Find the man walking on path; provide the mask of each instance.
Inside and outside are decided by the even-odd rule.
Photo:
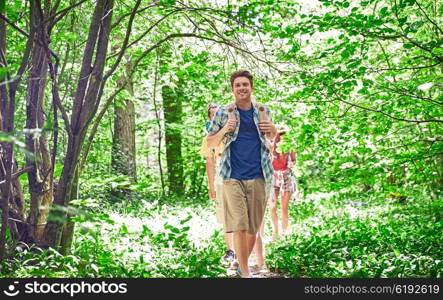
[[[237,272],[243,277],[250,277],[249,271],[248,260],[255,243],[257,233],[262,222],[267,199],[272,179],[273,170],[269,156],[268,139],[272,139],[276,134],[276,127],[272,124],[270,111],[261,104],[252,101],[251,97],[253,90],[253,78],[249,71],[243,70],[238,70],[231,75],[231,87],[235,100],[234,104],[219,107],[209,128],[208,144],[212,147],[216,146],[225,138],[225,147],[220,159],[219,174],[223,179],[225,232],[234,232],[234,247],[239,265]]]

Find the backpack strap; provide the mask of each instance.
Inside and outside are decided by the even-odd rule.
[[[225,108],[228,114],[228,120],[234,119],[233,120],[237,119],[236,118],[235,107],[235,102],[231,102],[227,104],[226,103]],[[232,139],[232,135],[230,134],[225,134],[225,135],[222,140],[223,146],[223,151],[224,151],[229,143]]]
[[[266,113],[266,107],[264,104],[257,102],[252,103],[257,107],[259,114],[259,121],[264,120],[269,120],[269,119]],[[235,108],[235,102],[231,102],[224,107],[226,108],[228,115],[228,119],[236,119]]]
[[[268,116],[266,113],[266,107],[264,104],[257,102],[252,103],[257,107],[259,115],[259,121],[264,120],[266,121],[269,120]],[[237,119],[235,111],[235,102],[229,102],[225,107],[227,111],[228,115],[228,119]],[[265,145],[272,154],[273,147],[270,141],[265,137]],[[231,135],[226,135],[225,145],[227,145],[229,140],[232,138]]]
[[[259,121],[263,120],[265,121],[269,120],[269,119],[266,113],[265,105],[261,103],[257,102],[255,104],[257,107],[259,115]]]
[[[257,102],[254,103],[258,110],[259,118],[259,122],[262,121],[268,121],[269,119],[267,114],[266,113],[266,107],[264,104]],[[265,137],[265,145],[270,152],[271,154],[273,151],[273,146],[270,140]]]
[[[228,114],[228,118],[229,120],[232,119],[236,119],[235,108],[235,102],[231,102],[225,106]]]

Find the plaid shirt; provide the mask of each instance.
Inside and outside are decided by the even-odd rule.
[[[240,115],[236,105],[234,105],[234,108],[237,121],[236,127],[234,133],[227,133],[224,138],[225,146],[220,158],[218,167],[219,173],[218,175],[225,180],[230,179],[231,171],[231,154],[229,144],[237,139],[240,125]],[[252,102],[253,106],[253,119],[258,131],[261,142],[261,164],[264,177],[267,184],[271,184],[272,180],[273,170],[270,158],[270,150],[265,146],[266,140],[265,134],[259,131],[258,122],[259,124],[259,116],[257,106],[255,102]],[[208,130],[209,134],[215,134],[228,122],[228,114],[226,106],[220,106],[216,112]],[[265,106],[267,116],[269,120],[272,120],[272,116],[270,110]]]

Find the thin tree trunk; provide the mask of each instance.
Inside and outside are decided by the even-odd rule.
[[[2,227],[0,231],[0,259],[5,255],[5,246],[6,231],[9,224],[11,230],[12,236],[15,240],[27,240],[27,227],[24,218],[24,200],[21,187],[17,177],[12,178],[12,173],[17,171],[17,168],[13,152],[14,148],[12,143],[0,142],[0,197],[3,214],[2,221]],[[15,76],[11,76],[7,70],[0,79],[0,131],[11,134],[13,134],[14,128],[15,95],[27,66],[29,59],[35,31],[31,26],[28,39],[19,68]],[[6,56],[6,29],[4,20],[0,18],[0,68],[8,67]],[[5,14],[5,1],[0,1],[0,13]]]
[[[156,94],[157,96],[157,87],[159,63],[159,56],[157,51],[157,59],[158,61],[157,66],[155,70],[155,74],[153,92],[153,100],[156,117],[158,128],[158,152],[157,150],[160,176],[162,192],[162,197],[165,193],[165,187],[161,157],[161,152],[162,132],[161,123],[159,113],[159,111],[157,107]]]
[[[13,162],[13,144],[10,142],[0,142],[0,182],[4,180],[4,184],[0,184],[0,196],[2,212],[2,220],[0,232],[0,261],[4,258],[6,251],[6,232],[8,228],[9,220],[9,204],[12,197],[12,184]],[[12,96],[11,98],[7,88],[9,84],[2,84],[0,87],[0,131],[11,134],[14,129],[14,118],[15,102]],[[4,21],[0,19],[0,68],[7,68],[6,53],[6,29]],[[0,78],[0,83],[4,83],[10,80],[8,73],[7,73]],[[0,0],[0,13],[5,13],[5,2]]]
[[[9,220],[9,203],[12,196],[12,186],[11,182],[12,174],[12,165],[13,147],[12,143],[3,143],[2,141],[0,148],[0,153],[1,157],[0,162],[0,180],[5,180],[5,183],[0,186],[2,205],[2,221],[0,233],[0,261],[4,258],[6,250],[6,232],[8,228]],[[3,121],[9,121],[10,117],[9,119],[4,113],[3,117]],[[5,131],[8,132],[13,132],[11,131]]]
[[[0,184],[0,202],[2,210],[2,220],[0,232],[0,260],[2,260],[4,256],[6,248],[6,231],[8,223],[8,219],[9,215],[8,210],[8,198],[9,192],[5,184],[9,184],[6,177],[6,169],[4,165],[3,157],[5,157],[4,147],[7,143],[0,142],[0,181],[6,180],[4,184]],[[4,132],[4,119],[3,114],[7,114],[5,110],[9,101],[8,93],[5,84],[0,85],[0,86],[0,132]],[[6,55],[6,28],[4,20],[0,18],[0,51],[2,55],[0,58],[0,68],[6,68],[6,63],[3,59]],[[5,13],[5,1],[0,1],[0,13]],[[3,83],[7,81],[7,76],[4,75],[0,77],[0,82]]]
[[[79,156],[81,152],[87,130],[89,125],[97,110],[100,100],[100,96],[99,91],[104,83],[103,76],[110,31],[110,24],[112,17],[113,0],[97,0],[95,10],[91,23],[89,33],[84,52],[82,65],[74,100],[70,124],[68,144],[61,176],[58,184],[54,201],[55,205],[59,207],[64,207],[68,205],[71,199],[73,190],[76,184],[75,179],[79,166]],[[66,224],[66,213],[56,207],[50,213],[55,218],[48,223],[45,234],[47,244],[52,247],[58,249],[61,245],[64,224]],[[65,237],[64,240],[69,240],[71,237]],[[95,59],[94,63],[91,61]]]
[[[52,166],[48,144],[45,135],[35,138],[33,134],[28,134],[26,137],[27,150],[34,155],[32,158],[27,157],[27,167],[32,167],[28,174],[29,190],[31,198],[31,203],[30,212],[28,220],[29,226],[28,232],[31,239],[39,245],[43,240],[46,222],[49,211],[48,207],[52,205],[53,200],[52,173]],[[32,52],[27,90],[28,90],[27,103],[27,117],[26,128],[32,132],[38,129],[42,130],[45,122],[44,109],[44,90],[47,82],[48,68],[48,61],[45,48],[35,42]],[[31,0],[31,26],[35,27],[37,32],[36,36],[38,41],[44,44],[45,40],[49,39],[47,26],[41,28],[44,17],[37,12],[40,9],[34,5],[38,4]]]
[[[75,228],[75,223],[72,219],[72,216],[68,215],[67,218],[67,222],[64,227],[63,230],[61,244],[61,253],[64,255],[68,255],[71,251],[71,247],[73,243],[74,232]],[[78,192],[79,176],[80,170],[77,168],[71,192],[71,200],[76,200],[79,196]]]
[[[25,203],[23,194],[23,190],[20,182],[18,176],[12,179],[12,195],[13,195],[9,210],[11,232],[14,240],[29,243],[30,241],[28,238],[28,231],[27,224],[25,216]],[[15,174],[18,170],[17,163],[14,157],[13,159],[13,173]]]

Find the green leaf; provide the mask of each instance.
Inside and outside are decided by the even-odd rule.
[[[350,51],[349,53],[348,49],[346,49],[340,53],[340,56],[344,59],[346,59],[350,57]]]
[[[406,22],[407,21],[407,17],[402,17],[404,18],[400,18],[398,19],[399,25],[399,26],[403,26]]]
[[[121,227],[121,232],[124,234],[128,234],[129,232],[127,227],[125,223],[123,223]]]
[[[178,228],[174,227],[173,226],[170,230],[172,231],[170,232],[176,233],[180,233],[180,230]]]

